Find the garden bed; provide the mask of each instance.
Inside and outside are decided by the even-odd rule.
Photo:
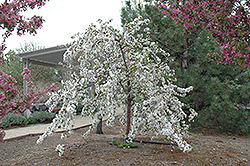
[[[42,144],[37,145],[36,142],[39,136],[27,137],[22,139],[9,141],[0,144],[0,165],[26,165],[60,165],[64,166],[75,165],[117,165],[121,166],[134,165],[197,165],[235,165],[250,166],[250,137],[231,136],[221,135],[213,135],[193,136],[187,141],[197,150],[187,153],[183,153],[175,147],[167,145],[163,145],[143,143],[138,143],[138,148],[119,148],[111,143],[114,138],[122,138],[122,134],[119,132],[121,127],[117,121],[113,127],[108,127],[103,124],[103,129],[104,135],[95,134],[94,131],[85,138],[82,138],[83,133],[88,129],[86,128],[75,130],[74,133],[65,140],[60,139],[61,135],[57,133],[52,136],[47,138]],[[65,153],[60,158],[55,150],[56,144],[65,144]],[[137,139],[150,141],[150,138],[146,136],[142,136],[137,138]],[[153,141],[163,142],[163,138],[159,138]]]

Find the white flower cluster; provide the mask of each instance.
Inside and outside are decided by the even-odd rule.
[[[148,20],[142,20],[139,18],[133,22],[125,26],[122,32],[109,25],[110,21],[106,22],[99,21],[99,26],[91,24],[85,33],[77,35],[76,39],[64,55],[64,63],[66,68],[70,69],[73,73],[71,79],[63,82],[63,88],[57,92],[52,94],[48,102],[54,106],[58,101],[62,101],[63,105],[61,110],[45,133],[39,138],[38,142],[41,142],[46,136],[51,134],[59,127],[70,131],[74,124],[75,110],[78,104],[83,104],[82,115],[94,117],[97,111],[102,116],[108,116],[107,124],[112,125],[115,118],[115,112],[120,106],[125,106],[127,111],[131,111],[131,123],[129,134],[127,136],[130,140],[138,134],[145,134],[153,132],[155,137],[162,135],[166,136],[167,139],[177,143],[181,150],[186,151],[191,150],[191,146],[183,139],[187,134],[188,125],[185,124],[185,119],[191,120],[198,114],[191,108],[189,116],[182,110],[183,104],[177,97],[183,97],[193,88],[180,88],[173,84],[174,79],[174,72],[169,67],[166,62],[162,62],[157,55],[161,54],[167,58],[169,55],[159,48],[155,42],[151,42],[149,38],[145,37],[149,29],[140,29],[148,24]],[[119,121],[126,127],[126,110]],[[94,119],[93,124],[88,132],[96,126],[96,122]],[[64,149],[60,146],[56,149],[61,153]],[[90,97],[89,90],[94,91],[94,95]]]
[[[64,151],[64,149],[65,149],[63,144],[61,145],[62,144],[58,144],[55,150],[59,152],[59,156],[63,156],[62,155]]]

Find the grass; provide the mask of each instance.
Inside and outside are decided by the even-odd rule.
[[[113,139],[112,144],[118,146],[120,148],[137,148],[138,146],[138,144],[136,143],[131,142],[129,143],[122,143],[125,141],[120,142],[119,138],[118,140]]]

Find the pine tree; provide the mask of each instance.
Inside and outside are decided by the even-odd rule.
[[[205,127],[209,127],[216,131],[231,133],[249,134],[250,130],[249,126],[250,122],[249,118],[250,114],[248,110],[250,94],[249,93],[249,72],[243,68],[233,64],[229,65],[217,64],[207,56],[208,53],[213,54],[219,53],[219,46],[214,39],[210,38],[208,33],[201,31],[199,35],[197,32],[189,33],[184,33],[184,27],[180,24],[176,25],[175,21],[166,15],[162,14],[155,6],[155,1],[139,1],[139,2],[127,0],[125,5],[122,9],[121,18],[122,16],[122,23],[126,23],[130,22],[135,18],[139,16],[150,20],[149,27],[151,40],[157,42],[162,48],[170,53],[170,58],[174,59],[174,61],[169,63],[170,67],[175,70],[177,80],[177,85],[184,87],[193,86],[194,88],[193,92],[186,97],[181,99],[183,102],[187,103],[199,113],[192,127],[196,129],[201,129]]]

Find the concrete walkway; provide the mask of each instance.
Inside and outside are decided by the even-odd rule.
[[[46,124],[33,124],[28,126],[15,128],[14,129],[10,129],[4,130],[6,134],[4,138],[4,142],[5,141],[11,140],[18,139],[28,136],[40,135],[44,133],[46,130],[49,125],[50,127],[50,123]],[[92,120],[90,117],[86,117],[76,116],[75,125],[73,129],[81,128],[84,127],[89,126],[92,124]],[[118,109],[116,115],[120,114],[124,111],[122,109]],[[58,130],[55,132],[61,132],[64,130]],[[103,120],[104,120],[108,119],[104,117]]]

